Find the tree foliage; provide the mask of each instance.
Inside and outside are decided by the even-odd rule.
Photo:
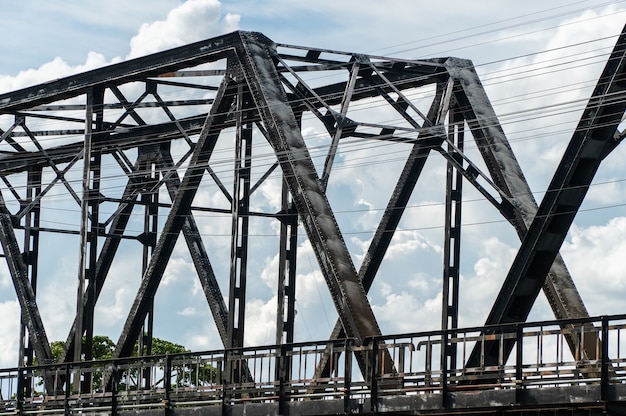
[[[177,360],[172,369],[173,380],[171,380],[173,386],[180,387],[193,386],[199,384],[203,384],[215,381],[216,370],[208,364],[201,362],[197,357],[191,356],[187,356],[183,364],[178,364]],[[109,337],[100,335],[94,335],[92,347],[93,349],[93,360],[107,360],[112,358],[115,348],[115,344]],[[152,338],[151,355],[183,354],[192,352],[182,345],[158,338]],[[120,390],[134,390],[138,381],[139,372],[135,369],[131,369],[126,372],[127,379],[132,382],[128,385],[125,383],[120,383]],[[51,343],[51,348],[54,359],[58,362],[63,355],[65,348],[65,343],[62,341],[55,341]],[[93,373],[92,386],[95,391],[102,390],[102,373]],[[132,356],[134,357],[138,356],[139,346],[136,342]],[[143,355],[147,355],[147,346],[143,345]],[[163,366],[158,367],[163,370]]]

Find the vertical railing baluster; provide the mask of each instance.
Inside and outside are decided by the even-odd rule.
[[[24,370],[21,366],[18,370],[17,390],[16,401],[16,407],[20,414],[23,410],[24,396],[25,383],[24,376],[25,378]]]
[[[223,369],[222,374],[222,416],[227,416],[228,414],[227,402],[228,386],[231,378],[232,366],[228,363],[229,357],[229,350],[225,350],[224,353]]]
[[[440,378],[441,392],[442,408],[447,409],[449,404],[448,399],[448,365],[450,361],[449,356],[449,351],[453,347],[448,345],[449,333],[447,329],[442,330],[441,349],[441,380]]]

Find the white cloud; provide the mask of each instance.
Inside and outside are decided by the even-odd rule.
[[[181,235],[178,239],[176,246],[176,248],[169,261],[163,276],[161,283],[161,287],[173,285],[183,280],[191,283],[189,276],[193,276],[195,279],[196,273],[195,268],[188,256],[182,257],[180,251],[188,249],[183,236]]]
[[[472,274],[462,275],[460,280],[459,321],[459,326],[470,326],[483,324],[514,258],[517,251],[496,238],[490,237],[479,243],[481,257],[475,261]]]
[[[569,237],[563,245],[561,252],[589,310],[591,315],[618,313],[624,313],[623,300],[626,295],[626,281],[624,277],[623,259],[626,252],[626,217],[618,217],[610,220],[604,225],[597,225],[586,227],[573,226],[570,230]]]
[[[197,316],[201,314],[193,307],[187,307],[175,313],[178,315],[185,316]]]
[[[130,42],[131,49],[128,58],[133,58],[172,48],[238,29],[239,15],[228,14],[222,17],[220,1],[214,0],[189,0],[170,11],[165,20],[143,24],[140,28],[137,35],[132,38]]]
[[[598,11],[588,11],[564,21],[555,30],[547,31],[551,36],[539,45],[541,52],[480,67],[479,71],[483,82],[532,190],[541,192],[545,190],[570,138],[615,41],[615,35],[619,34],[623,25],[623,11],[612,5]]]
[[[3,335],[2,343],[0,341],[0,367],[4,368],[17,366],[18,362],[18,354],[19,333],[20,311],[19,305],[17,301],[8,301],[0,303],[0,316],[3,316],[0,320],[0,331]],[[15,336],[6,336],[9,334],[15,334]]]
[[[267,301],[259,299],[254,299],[248,300],[246,306],[245,341],[246,346],[266,345],[275,343],[276,329],[276,314],[277,310],[276,305],[277,300],[275,296]]]
[[[372,308],[376,316],[382,331],[387,334],[433,330],[440,327],[441,305],[441,291],[433,298],[422,297],[420,292],[413,292],[401,291],[395,294],[387,284],[383,291],[385,298],[385,303],[380,305],[374,304]]]
[[[137,35],[130,40],[130,51],[126,57],[128,59],[137,57],[194,42],[238,29],[239,21],[239,16],[234,14],[222,15],[220,2],[216,0],[188,0],[169,12],[166,19],[144,24],[139,28]],[[57,78],[79,73],[121,61],[123,58],[117,57],[107,60],[103,54],[91,51],[87,54],[84,64],[71,65],[59,56],[37,68],[20,71],[16,76],[0,75],[0,93],[10,91],[45,82]]]
[[[104,66],[119,60],[117,57],[114,61],[107,61],[103,55],[95,52],[90,52],[87,57],[84,64],[73,66],[69,64],[59,57],[57,57],[53,60],[42,65],[38,68],[21,71],[15,76],[0,75],[0,93],[10,91],[45,82],[58,78],[84,72],[93,69]]]

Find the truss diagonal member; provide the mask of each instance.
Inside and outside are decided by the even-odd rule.
[[[461,89],[456,91],[455,98],[466,120],[496,187],[509,197],[497,208],[504,214],[511,212],[507,217],[514,227],[520,239],[523,240],[537,210],[537,204],[489,100],[475,71],[471,61],[450,57],[446,62],[446,66],[452,76],[460,81]],[[568,270],[561,256],[557,255],[545,280],[543,290],[554,314],[557,319],[577,318],[589,316],[587,310]],[[597,336],[594,332],[585,337],[584,353],[589,357],[595,357],[595,348]],[[576,334],[570,333],[565,336],[569,347],[573,352],[581,346]],[[478,365],[475,358],[470,358],[468,365]],[[502,204],[510,204],[510,209]],[[536,299],[532,297],[531,304]]]
[[[274,149],[306,231],[317,257],[320,267],[328,285],[337,310],[348,335],[361,341],[381,333],[363,287],[353,264],[329,203],[325,195],[300,131],[294,114],[290,106],[270,54],[271,41],[253,35],[243,34],[243,50],[238,52],[251,91],[268,133],[270,143]]]
[[[475,139],[493,181],[498,190],[506,195],[513,208],[513,216],[511,220],[520,238],[523,239],[526,234],[528,226],[532,221],[537,210],[537,204],[516,158],[500,125],[497,117],[473,67],[471,61],[454,58],[449,58],[446,63],[452,76],[459,80],[463,89],[456,91],[455,97]],[[577,299],[563,299],[559,294],[547,294],[549,299],[552,298],[562,306],[552,305],[555,315],[559,311],[558,318],[587,316],[587,312],[576,292]],[[553,272],[557,287],[566,285],[565,281],[571,281],[571,277],[559,256]],[[567,308],[562,310],[567,303]]]
[[[64,176],[77,162],[83,158],[83,150],[82,145],[79,150],[59,174],[55,176],[42,192],[39,193],[29,204],[22,207],[20,209],[16,214],[16,218],[21,219],[25,215],[29,213],[54,186],[57,182],[61,180]]]
[[[37,304],[34,291],[28,279],[28,270],[21,253],[13,227],[11,215],[7,207],[1,192],[0,193],[0,242],[2,246],[7,264],[9,269],[20,306],[25,325],[28,329],[30,340],[37,357],[40,363],[52,363],[54,360]]]
[[[488,318],[487,323],[523,321],[527,316],[546,275],[562,244],[578,210],[582,203],[595,174],[608,149],[613,149],[617,128],[621,122],[626,110],[626,25],[605,67],[576,129],[524,239]]]
[[[129,179],[123,192],[119,206],[111,221],[109,231],[106,238],[103,243],[95,268],[95,272],[94,279],[89,279],[86,291],[86,297],[84,301],[84,306],[91,304],[95,305],[98,299],[114,259],[127,226],[138,195],[138,188],[142,185],[133,179],[134,172],[129,173]],[[63,353],[59,360],[61,362],[67,362],[72,360],[77,327],[76,317],[68,335]],[[145,153],[140,152],[134,166],[135,170],[143,162],[146,157]],[[81,328],[85,327],[84,319]]]
[[[13,139],[13,132],[15,128],[23,123],[23,119],[17,116],[15,121],[12,125],[6,132],[0,129],[0,142],[5,141],[14,148],[17,152],[25,152],[26,150],[18,143]]]
[[[452,89],[452,82],[442,82],[437,85],[436,94],[429,110],[426,123],[435,128],[426,131],[434,135],[428,139],[417,140],[413,146],[383,215],[359,269],[359,277],[367,293],[372,284],[408,203],[413,190],[420,176],[431,150],[441,145],[446,140],[446,133],[440,123],[448,112]],[[323,377],[330,375],[329,354],[325,354],[318,364],[315,375]],[[341,322],[337,321],[329,339],[338,339],[345,336]],[[438,134],[434,134],[438,125],[441,130]]]
[[[222,294],[200,234],[198,227],[192,215],[187,215],[184,223],[182,229],[189,251],[216,325],[218,332],[220,335],[223,345],[227,346],[227,333],[228,309]],[[158,167],[162,172],[168,172],[174,169],[174,164],[169,151],[166,152],[162,150],[157,161]],[[180,188],[180,180],[175,170],[174,170],[166,184],[171,199],[174,200]]]
[[[181,184],[180,190],[176,195],[158,241],[154,249],[148,266],[144,274],[134,302],[132,306],[113,354],[113,358],[121,357],[130,355],[139,333],[173,250],[188,213],[209,159],[233,101],[233,94],[226,94],[229,82],[228,76],[222,82],[216,96],[214,104],[203,127]]]
[[[341,103],[340,113],[334,115],[335,121],[335,129],[325,162],[321,180],[323,189],[326,189],[332,168],[336,155],[337,150],[344,128],[344,121],[346,117],[351,98],[354,92],[354,88],[359,75],[361,63],[361,59],[356,59],[351,67],[349,80],[346,84],[346,88]],[[363,57],[362,60],[367,62],[367,58]]]
[[[138,125],[146,125],[145,121],[139,116],[135,110],[136,108],[147,93],[148,92],[144,92],[140,98],[133,104],[130,103],[116,85],[110,88],[111,91],[116,97],[122,106],[126,110],[122,117],[118,118],[117,122],[112,125],[114,126],[119,125],[127,115],[130,115],[135,121]]]
[[[410,197],[429,155],[431,150],[441,145],[446,140],[446,132],[441,124],[449,110],[452,88],[452,82],[439,82],[437,86],[436,94],[424,122],[431,128],[422,131],[418,135],[418,139],[413,146],[383,215],[359,270],[359,275],[367,291],[370,288],[408,203]]]

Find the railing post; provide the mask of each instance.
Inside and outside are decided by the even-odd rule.
[[[279,401],[279,415],[287,415],[288,413],[286,406],[287,399],[286,394],[286,384],[288,383],[287,376],[288,373],[286,364],[287,362],[286,356],[287,350],[285,346],[281,344],[280,348],[280,352],[277,363],[278,367],[279,389],[278,393]]]
[[[448,330],[444,329],[442,332],[441,349],[441,394],[442,406],[444,409],[448,408],[448,364],[449,362],[448,357],[449,347],[451,350],[451,346],[448,345],[448,339],[449,337]]]
[[[516,359],[515,392],[515,403],[520,404],[522,397],[522,390],[524,389],[523,378],[523,328],[520,324],[516,324]]]
[[[172,385],[171,387],[172,367],[172,360],[170,355],[166,354],[165,360],[164,377],[164,388],[165,392],[164,403],[166,407],[166,413],[171,409],[170,396]]]
[[[377,338],[371,338],[372,345],[372,349],[370,361],[371,370],[370,373],[370,381],[371,397],[370,402],[371,412],[374,413],[378,411],[378,378],[379,370],[378,372],[379,364],[379,342]]]
[[[600,397],[602,401],[608,401],[609,375],[609,366],[610,364],[608,350],[609,352],[609,324],[609,320],[607,315],[601,317],[602,326],[601,330],[602,332],[601,347],[602,351],[601,364],[601,386]]]
[[[224,352],[224,356],[222,376],[222,416],[227,416],[228,414],[227,409],[227,395],[228,385],[230,381],[231,377],[230,371],[232,370],[230,364],[228,363],[229,355],[229,351],[227,348]]]
[[[65,378],[64,405],[65,415],[70,415],[71,413],[70,403],[69,401],[72,388],[71,384],[70,365],[71,364],[67,363],[65,365]]]
[[[346,339],[344,345],[344,398],[343,396],[344,404],[344,414],[351,414],[351,391],[352,369],[352,356],[353,352],[352,350],[353,340],[351,339]]]
[[[118,411],[117,406],[118,408],[118,371],[117,367],[116,362],[112,361],[111,364],[110,390],[111,392],[111,412],[112,416],[117,416]]]
[[[23,410],[24,396],[25,383],[24,382],[24,370],[21,366],[18,370],[17,388],[16,397],[16,408],[20,414]]]

